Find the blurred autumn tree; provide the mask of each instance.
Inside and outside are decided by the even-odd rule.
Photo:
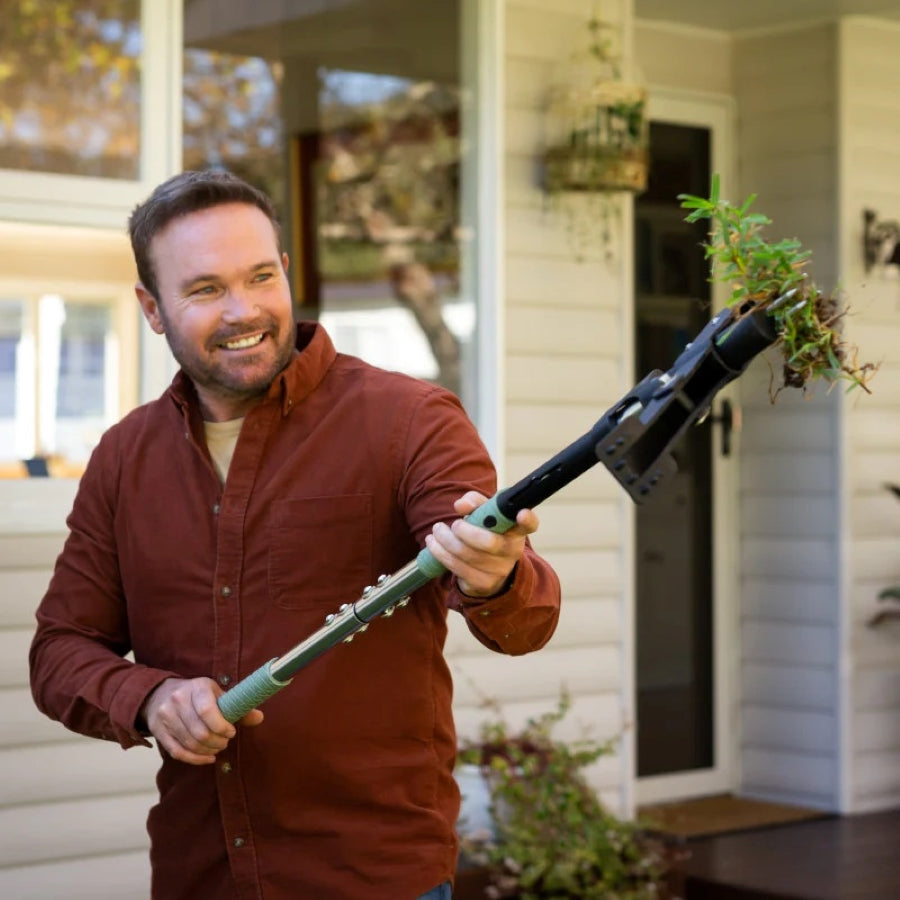
[[[326,76],[320,100],[321,138],[321,170],[318,207],[321,264],[323,277],[387,279],[398,302],[410,311],[426,337],[438,366],[440,383],[459,394],[461,384],[461,342],[448,326],[442,313],[442,285],[455,295],[458,291],[459,259],[459,94],[455,86],[392,79],[397,88],[381,98],[364,104],[347,102]]]
[[[141,45],[139,0],[0,0],[0,166],[5,168],[129,179],[138,177],[139,157],[140,80],[139,59]]]
[[[438,381],[458,393],[460,388],[460,343],[443,318],[443,295],[456,295],[459,270],[459,93],[456,86],[371,75],[370,83],[383,85],[375,96],[350,96],[339,88],[341,72],[321,70],[315,208],[318,266],[323,280],[387,282],[396,301],[410,311],[427,338],[439,370]],[[133,180],[140,178],[141,122],[141,47],[140,0],[0,0],[0,168]],[[281,60],[219,53],[213,48],[185,47],[183,61],[183,168],[226,167],[267,191],[284,215],[288,209],[287,136],[283,133],[282,106],[296,86],[285,85]]]

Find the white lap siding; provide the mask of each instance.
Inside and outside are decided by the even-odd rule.
[[[900,796],[900,619],[888,620],[876,628],[868,627],[873,616],[888,604],[877,601],[880,589],[900,583],[900,501],[885,489],[885,482],[900,483],[900,267],[878,268],[866,273],[862,267],[861,242],[864,208],[876,211],[880,219],[900,221],[900,99],[896,86],[900,84],[899,23],[861,19],[846,19],[841,28],[842,65],[841,98],[842,120],[841,219],[844,232],[852,236],[841,256],[853,312],[847,321],[847,335],[861,346],[864,357],[882,364],[868,396],[851,395],[841,398],[847,460],[845,469],[847,565],[844,651],[849,660],[845,751],[847,755],[846,806],[855,812],[898,807]]]
[[[34,706],[28,686],[27,654],[34,628],[34,611],[46,587],[65,534],[65,519],[74,496],[75,482],[56,479],[0,481],[0,772],[0,835],[0,896],[36,900],[80,899],[89,900],[145,900],[149,895],[149,869],[145,820],[155,796],[154,777],[158,760],[157,751],[136,748],[125,753],[118,745],[81,737],[42,716]]]
[[[502,5],[505,19],[504,69],[505,109],[503,160],[505,204],[503,219],[504,337],[502,410],[505,451],[501,464],[505,484],[512,484],[588,430],[630,386],[630,308],[626,308],[625,276],[630,261],[617,252],[611,261],[604,260],[602,246],[587,261],[579,262],[563,214],[548,207],[539,185],[536,163],[544,128],[543,108],[547,92],[560,72],[560,65],[587,46],[586,24],[596,6],[584,0],[508,0]],[[623,735],[619,751],[592,769],[592,780],[613,808],[629,810],[632,774],[631,723],[630,510],[624,494],[600,465],[540,505],[541,528],[535,539],[536,548],[552,562],[562,578],[563,604],[559,629],[549,644],[535,654],[517,659],[493,655],[470,638],[462,621],[452,621],[448,652],[457,682],[455,706],[460,735],[471,736],[488,713],[481,704],[486,699],[499,705],[511,726],[555,708],[561,689],[567,688],[574,700],[572,714],[560,727],[559,736],[575,737],[585,728],[598,739]],[[613,241],[618,252],[620,235],[630,231],[628,209],[614,214]],[[608,4],[603,16],[616,15],[617,4]]]

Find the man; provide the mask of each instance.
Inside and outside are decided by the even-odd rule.
[[[522,511],[510,532],[497,535],[462,519],[496,490],[488,455],[455,397],[440,388],[339,355],[319,325],[294,320],[276,216],[268,197],[226,172],[187,172],[166,181],[130,216],[129,227],[138,273],[137,298],[151,329],[165,336],[181,370],[163,397],[131,413],[102,437],[83,478],[68,522],[70,533],[41,606],[31,653],[32,691],[40,709],[75,731],[132,746],[155,738],[163,760],[157,779],[161,799],[149,815],[154,899],[261,898],[268,900],[403,900],[448,896],[456,862],[459,795],[452,775],[456,748],[449,671],[442,655],[448,607],[463,613],[474,636],[496,651],[517,654],[540,648],[555,629],[560,602],[558,578],[527,542],[539,523],[533,511]],[[333,648],[298,673],[292,684],[232,726],[215,703],[223,690],[318,629],[328,614],[413,558],[424,543],[448,570],[388,621],[378,621],[350,646]]]

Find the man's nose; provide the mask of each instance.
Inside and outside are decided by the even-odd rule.
[[[242,287],[228,288],[224,295],[223,318],[229,321],[242,321],[256,316],[258,307],[248,290]]]

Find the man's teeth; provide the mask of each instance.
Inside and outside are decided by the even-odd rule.
[[[243,338],[237,340],[226,342],[224,344],[225,348],[231,350],[245,349],[257,345],[262,339],[264,335],[260,334],[255,336]]]

